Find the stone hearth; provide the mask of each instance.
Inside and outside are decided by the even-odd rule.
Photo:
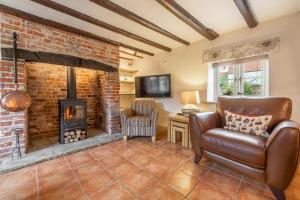
[[[52,137],[44,139],[40,139],[36,141],[34,140],[30,141],[30,151],[21,158],[23,159],[17,159],[13,160],[9,159],[3,159],[0,163],[0,174],[15,170],[21,168],[39,163],[44,161],[49,160],[70,154],[76,152],[84,150],[105,144],[117,140],[121,139],[122,137],[121,133],[113,134],[107,134],[100,130],[90,130],[91,136],[87,139],[65,145],[59,144],[56,139]]]

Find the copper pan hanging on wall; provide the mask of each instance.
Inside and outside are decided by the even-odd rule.
[[[14,31],[13,36],[13,52],[14,72],[14,82],[16,90],[17,91],[12,91],[5,94],[3,96],[1,99],[1,106],[4,110],[12,112],[18,112],[26,110],[31,104],[31,100],[30,96],[26,93],[22,91],[18,91],[18,83],[17,64],[17,35]]]

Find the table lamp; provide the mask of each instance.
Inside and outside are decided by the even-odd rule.
[[[193,112],[199,112],[200,110],[198,106],[195,104],[200,104],[200,95],[199,91],[182,91],[181,94],[181,104],[185,104],[184,105],[181,110],[182,110],[182,113],[187,114],[189,114]]]

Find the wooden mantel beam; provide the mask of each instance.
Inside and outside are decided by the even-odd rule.
[[[128,19],[140,24],[141,25],[150,29],[167,37],[185,45],[189,45],[190,43],[183,39],[173,34],[149,21],[130,11],[120,6],[109,0],[90,0],[90,1],[107,9]]]
[[[210,40],[213,40],[215,39],[220,35],[214,31],[213,30],[206,27],[194,17],[192,15],[173,0],[156,0],[157,2],[168,10],[178,18],[188,25],[196,31],[202,35],[206,38]]]
[[[243,17],[247,24],[249,28],[253,28],[257,26],[258,23],[254,14],[253,10],[252,10],[250,5],[248,1],[249,0],[234,0],[234,2],[238,8]]]
[[[127,37],[132,39],[152,46],[165,51],[170,52],[172,49],[161,44],[157,43],[145,38],[133,33],[131,33],[125,30],[112,25],[92,17],[83,13],[79,12],[61,4],[57,3],[53,1],[45,0],[30,0],[34,2],[42,5],[55,10],[82,20],[84,21],[95,25],[106,29],[116,33]]]
[[[154,54],[150,52],[122,43],[118,42],[99,36],[92,33],[81,30],[58,22],[33,15],[17,9],[12,8],[2,4],[0,4],[0,12],[6,13],[27,20],[47,26],[71,33],[79,35],[97,40],[103,42],[119,46],[148,55],[153,56]]]
[[[24,49],[17,49],[18,60],[19,59],[21,59],[27,62],[36,62],[52,64],[83,68],[90,69],[99,70],[109,72],[114,72],[118,71],[118,68],[112,66],[95,60],[81,58],[79,57],[61,54],[39,51],[32,51]],[[12,48],[1,48],[1,59],[4,60],[12,60],[13,58],[14,49]]]

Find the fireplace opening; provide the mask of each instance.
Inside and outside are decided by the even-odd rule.
[[[103,72],[98,70],[68,67],[76,70],[70,70],[65,66],[40,63],[34,63],[26,62],[27,78],[27,90],[32,99],[32,105],[29,110],[28,115],[28,124],[29,144],[28,148],[29,152],[45,148],[58,143],[70,143],[105,134],[107,133],[103,129],[106,120],[102,119],[104,115],[103,109],[100,104],[101,100],[101,81],[98,80],[103,76]]]

